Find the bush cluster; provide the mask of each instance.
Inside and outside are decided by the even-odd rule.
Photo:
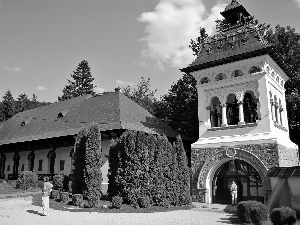
[[[36,188],[37,186],[38,181],[38,177],[36,173],[34,173],[31,171],[22,171],[18,178],[16,182],[16,187],[17,189],[21,189],[26,190],[30,188]]]
[[[148,134],[144,132],[132,131],[127,130],[117,141],[112,142],[109,154],[109,181],[108,192],[110,196],[121,195],[125,201],[136,206],[138,197],[149,197],[151,203],[164,206],[171,204],[174,205],[183,205],[190,204],[190,177],[187,162],[186,154],[181,139],[177,138],[173,144],[164,136]]]
[[[56,199],[60,199],[60,191],[55,189],[53,189],[51,193],[51,198]]]
[[[81,206],[81,205],[83,202],[83,195],[81,194],[73,194],[72,197],[72,201],[73,205],[77,206]]]
[[[123,202],[123,198],[119,196],[113,196],[112,199],[112,208],[117,208],[117,209],[121,208]]]
[[[263,204],[256,201],[241,201],[243,202],[239,202],[237,206],[237,213],[239,220],[241,223],[245,223],[262,224],[268,220],[268,208]]]
[[[149,197],[139,197],[137,202],[139,207],[142,208],[149,208],[150,206],[150,202],[151,204],[150,199]]]
[[[69,198],[69,192],[60,192],[60,200],[63,202],[68,202]]]
[[[61,191],[63,190],[63,185],[64,175],[62,174],[57,174],[59,175],[55,175],[53,178],[53,184],[52,182],[53,186],[53,189]]]
[[[271,220],[273,224],[280,225],[292,225],[296,224],[297,220],[296,214],[295,210],[292,209],[288,207],[284,207],[278,208],[273,209],[270,215]]]

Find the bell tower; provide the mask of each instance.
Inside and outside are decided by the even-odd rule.
[[[251,187],[251,177],[246,181],[242,179],[243,167],[252,168],[259,177],[257,181],[257,187],[256,197],[267,201],[271,188],[267,173],[270,168],[277,166],[286,167],[299,165],[299,158],[297,146],[290,140],[287,116],[284,84],[294,73],[290,66],[286,63],[275,47],[269,44],[265,38],[266,30],[255,22],[246,9],[235,0],[232,1],[221,14],[224,18],[221,24],[220,31],[215,35],[207,38],[202,44],[201,49],[195,61],[181,71],[193,75],[197,81],[199,130],[199,140],[192,145],[192,154],[191,158],[193,178],[192,183],[193,197],[203,202],[217,202],[221,195],[217,194],[217,189],[227,185],[230,179],[235,179],[244,191],[240,199],[254,199]],[[224,184],[220,185],[221,179],[220,172],[226,163],[234,168],[235,176],[228,175],[229,171],[224,170]]]

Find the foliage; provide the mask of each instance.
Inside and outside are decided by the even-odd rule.
[[[89,207],[94,207],[100,199],[101,195],[102,175],[101,169],[102,165],[102,158],[101,141],[101,137],[100,128],[97,124],[93,124],[87,128],[86,141],[85,163],[84,176],[86,186],[87,196],[89,203]]]
[[[141,78],[142,80],[140,82],[137,86],[137,88],[133,88],[129,85],[122,89],[122,93],[138,104],[152,114],[154,114],[156,110],[158,100],[155,97],[155,95],[157,90],[152,91],[150,88],[150,79],[149,77],[146,81],[143,76]]]
[[[51,198],[56,199],[60,199],[60,191],[56,189],[53,189],[51,193]]]
[[[121,208],[123,202],[123,198],[119,196],[113,196],[112,199],[112,208],[116,208],[117,209]]]
[[[250,213],[250,217],[253,224],[261,225],[265,224],[266,221],[268,221],[268,207],[265,205],[261,203],[257,203],[252,206]]]
[[[62,101],[73,98],[78,96],[82,96],[88,94],[95,95],[94,88],[97,87],[92,84],[92,83],[94,79],[91,74],[90,69],[90,68],[87,61],[83,59],[79,64],[76,69],[70,76],[71,76],[73,80],[68,80],[68,84],[65,86],[63,90],[62,89],[63,95],[59,97],[58,96],[58,101]]]
[[[63,189],[63,185],[64,175],[62,174],[57,174],[59,175],[55,175],[53,178],[53,189],[61,191]]]
[[[69,182],[70,180],[68,175],[63,175],[63,190],[67,192],[69,191]]]
[[[81,194],[73,194],[72,197],[72,204],[76,206],[80,206],[83,202],[83,195]]]
[[[149,208],[151,204],[150,198],[148,196],[146,197],[139,197],[137,201],[138,204],[140,208]]]
[[[14,102],[15,101],[10,90],[8,90],[3,97],[2,107],[3,121],[4,121],[10,118],[14,115],[15,115]]]
[[[72,192],[74,194],[81,194],[83,193],[84,185],[84,176],[85,158],[86,133],[86,129],[84,128],[80,130],[76,138],[75,147],[74,145],[73,163]]]
[[[283,206],[280,208],[274,208],[271,213],[270,216],[272,223],[278,225],[292,225],[296,224],[297,220],[296,214],[295,210],[292,209],[288,207]]]
[[[255,205],[259,203],[255,201],[241,201],[243,202],[239,202],[237,206],[237,214],[240,222],[243,223],[251,223],[251,219],[250,216],[251,210],[254,204]]]
[[[16,187],[17,189],[21,189],[26,190],[30,188],[36,188],[37,186],[38,181],[38,177],[36,173],[34,173],[31,171],[22,171],[18,178],[16,182]]]
[[[60,200],[63,202],[68,202],[69,198],[69,193],[67,192],[61,192],[60,195]]]
[[[199,31],[199,35],[195,40],[191,40],[190,43],[189,48],[191,48],[193,52],[194,57],[195,56],[198,56],[201,51],[202,47],[202,46],[207,38],[208,38],[208,34],[206,32],[205,28],[201,28],[200,26]]]
[[[183,77],[173,84],[166,95],[162,96],[158,109],[155,115],[160,118],[170,126],[174,129],[178,130],[180,133],[185,134],[192,138],[196,140],[199,136],[198,125],[199,127],[198,118],[198,99],[196,86],[196,82],[195,78],[191,75],[183,74]]]
[[[143,197],[149,197],[150,201],[157,205],[161,206],[190,204],[189,187],[186,183],[189,179],[189,175],[185,178],[179,181],[186,172],[186,165],[183,165],[186,160],[186,155],[182,156],[183,149],[183,145],[177,142],[174,148],[166,137],[128,130],[115,142],[112,143],[109,155],[109,160],[111,165],[109,173],[109,182],[108,193],[112,196],[117,194],[123,197],[124,201],[134,205],[138,205],[138,198]]]

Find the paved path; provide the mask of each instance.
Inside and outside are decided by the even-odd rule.
[[[1,224],[24,225],[40,224],[47,225],[61,225],[59,224],[68,225],[86,224],[93,225],[111,225],[115,224],[126,225],[128,224],[133,225],[176,225],[174,224],[183,225],[196,225],[231,224],[229,218],[233,215],[222,211],[227,207],[225,206],[212,204],[212,205],[198,203],[194,203],[197,207],[191,210],[184,210],[167,212],[151,213],[117,213],[75,212],[61,211],[50,209],[50,215],[46,217],[41,216],[42,208],[31,204],[32,197],[28,197],[1,199],[0,202],[0,218]]]

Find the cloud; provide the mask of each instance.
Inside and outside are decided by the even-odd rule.
[[[300,0],[294,0],[294,2],[296,2],[300,8]]]
[[[49,89],[43,86],[37,86],[37,88],[35,89],[42,91],[47,90]]]
[[[95,87],[94,90],[94,91],[98,93],[102,93],[106,90],[104,89],[99,87]]]
[[[22,72],[21,68],[17,67],[5,67],[5,70],[10,73],[15,73]]]
[[[146,24],[145,29],[146,36],[141,40],[146,46],[142,53],[142,57],[153,59],[156,63],[156,67],[163,70],[166,64],[178,68],[186,66],[192,62],[194,58],[192,51],[188,46],[191,39],[195,39],[199,33],[199,27],[205,28],[208,34],[212,35],[215,29],[215,20],[221,17],[220,12],[224,10],[226,5],[219,3],[209,10],[207,10],[202,0],[159,0],[153,12],[143,12],[138,19],[142,23]]]
[[[127,85],[131,86],[134,85],[134,82],[129,82],[120,80],[116,80],[116,84],[120,86],[129,86]]]

